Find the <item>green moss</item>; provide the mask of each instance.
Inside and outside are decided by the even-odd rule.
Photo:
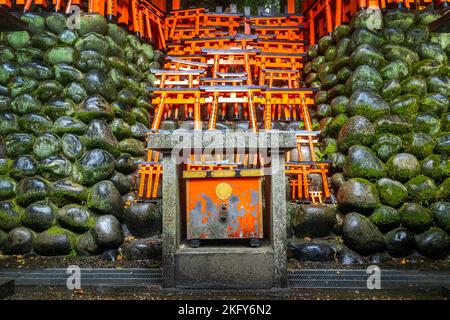
[[[400,225],[400,216],[397,211],[393,208],[382,204],[379,208],[375,209],[371,216],[369,218],[383,233],[393,229]]]
[[[408,197],[408,192],[405,186],[401,183],[397,181],[386,178],[382,178],[377,182],[377,186],[380,197],[382,203],[392,207],[398,207],[402,205],[406,201]]]
[[[420,175],[413,178],[406,183],[405,186],[407,188],[410,199],[418,203],[427,203],[431,202],[435,199],[437,188],[433,180],[423,175]]]
[[[23,209],[14,201],[4,201],[0,202],[0,229],[8,231],[20,226],[22,220],[23,214]]]
[[[447,178],[440,184],[438,190],[436,194],[436,200],[443,201],[450,201],[450,178]]]
[[[76,244],[77,240],[77,235],[72,232],[68,230],[58,226],[55,226],[51,228],[44,232],[50,235],[58,235],[62,234],[67,236],[68,237],[72,247],[74,248]]]
[[[403,205],[399,210],[400,217],[402,225],[413,232],[419,233],[428,229],[432,222],[432,216],[430,211],[422,206],[416,203],[408,202]]]

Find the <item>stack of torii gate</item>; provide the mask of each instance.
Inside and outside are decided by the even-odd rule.
[[[152,101],[155,110],[150,134],[158,134],[162,120],[190,120],[192,130],[212,130],[220,128],[222,123],[238,121],[249,125],[245,129],[254,131],[276,129],[282,121],[297,137],[298,149],[288,153],[286,161],[286,173],[289,177],[292,200],[310,203],[319,203],[331,201],[327,178],[329,163],[325,161],[317,161],[315,153],[318,131],[313,131],[309,108],[315,101],[311,98],[315,90],[302,87],[301,72],[304,58],[303,19],[302,15],[289,15],[265,17],[245,17],[239,14],[209,13],[203,8],[173,11],[167,16],[171,23],[166,23],[164,31],[167,44],[164,69],[152,70],[158,79],[154,84]],[[262,168],[267,164],[264,158],[257,154],[234,154],[231,159],[220,156],[191,155],[185,170],[216,170],[237,168]],[[149,149],[146,162],[140,164],[138,194],[140,201],[152,201],[159,197],[162,171],[159,154]],[[310,185],[311,174],[320,177],[321,183]]]

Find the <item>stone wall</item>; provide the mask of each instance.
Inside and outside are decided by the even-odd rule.
[[[370,11],[363,11],[354,16],[350,26],[342,25],[336,28],[331,35],[322,37],[308,52],[309,61],[304,68],[306,85],[319,89],[315,96],[316,108],[314,115],[321,125],[321,147],[318,157],[332,161],[332,175],[330,181],[337,200],[337,209],[291,205],[291,212],[295,236],[312,238],[329,237],[329,241],[312,242],[298,239],[292,242],[293,253],[301,260],[332,260],[334,252],[339,262],[348,263],[366,261],[360,254],[378,262],[381,256],[388,259],[386,252],[392,257],[407,257],[417,250],[420,255],[435,259],[448,257],[450,245],[450,115],[448,111],[450,90],[450,70],[448,62],[450,51],[450,33],[431,33],[426,25],[439,17],[438,13],[426,12],[392,11],[385,13],[381,20]]]
[[[149,71],[150,66],[158,68],[158,53],[148,44],[129,34],[121,27],[107,21],[100,15],[85,14],[81,16],[80,30],[73,30],[66,28],[66,18],[60,14],[43,14],[25,13],[20,18],[28,23],[27,31],[4,33],[0,35],[0,131],[7,157],[0,159],[0,250],[5,254],[25,254],[33,252],[42,255],[91,255],[118,248],[125,258],[155,258],[160,256],[161,204],[134,204],[137,165],[133,161],[144,159],[146,131],[150,124],[151,102],[147,87],[151,86],[155,78]]]

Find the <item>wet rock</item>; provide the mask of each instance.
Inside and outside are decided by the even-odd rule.
[[[23,216],[22,221],[25,225],[36,231],[42,231],[47,229],[53,226],[55,219],[57,211],[57,207],[47,200],[43,200],[32,203],[28,206],[24,212]]]
[[[141,141],[136,139],[130,138],[129,138],[123,140],[119,142],[119,149],[124,153],[128,153],[135,156],[141,156],[145,155],[145,150],[144,143]]]
[[[359,178],[353,178],[345,182],[345,183],[339,190],[337,194],[338,207],[345,212],[354,211],[352,210],[358,211],[364,213],[369,213],[378,206],[380,201],[378,192],[375,186],[367,180]]]
[[[419,133],[414,133],[407,138],[405,144],[404,142],[404,147],[407,152],[412,154],[421,160],[428,156],[432,153],[435,146],[433,139],[430,135],[423,133],[417,132]]]
[[[15,133],[7,136],[5,140],[6,155],[9,157],[14,158],[20,155],[30,153],[33,147],[34,140],[32,135],[24,133]]]
[[[378,94],[371,90],[361,89],[354,92],[350,97],[347,108],[347,111],[350,115],[355,116],[357,115],[362,116],[371,121],[373,121],[380,117],[388,114],[390,109],[389,104]]]
[[[138,139],[144,141],[146,140],[148,130],[146,126],[143,124],[139,122],[138,122],[134,124],[133,124],[130,129],[131,131],[131,136],[136,139]]]
[[[117,248],[121,244],[123,240],[121,230],[120,223],[114,216],[110,215],[105,215],[98,218],[95,223],[92,229],[92,234],[95,241],[98,246],[103,249]]]
[[[66,134],[61,138],[61,142],[62,150],[64,154],[68,159],[73,160],[79,159],[81,157],[85,150],[80,138],[76,135],[69,133],[67,134]]]
[[[346,180],[343,174],[338,172],[338,173],[333,174],[331,177],[331,185],[336,192],[343,186]]]
[[[105,251],[104,251],[101,256],[101,259],[107,261],[116,261],[119,254],[119,250],[115,249],[110,249]]]
[[[433,180],[423,175],[420,175],[413,178],[406,183],[405,184],[406,189],[408,190],[409,198],[416,202],[421,203],[428,203],[434,200],[437,192],[437,188]]]
[[[378,136],[373,144],[372,149],[375,153],[382,161],[386,161],[392,156],[396,154],[401,150],[402,146],[402,142],[401,138],[396,135],[388,133],[386,133]]]
[[[17,227],[9,232],[4,242],[4,253],[9,254],[24,254],[28,253],[32,250],[33,244],[34,235],[32,231],[24,227]]]
[[[101,149],[95,149],[85,153],[75,164],[73,170],[73,177],[75,181],[84,185],[92,185],[99,181],[109,178],[113,172],[115,163],[114,158],[110,153]]]
[[[354,251],[349,249],[344,249],[337,254],[337,258],[340,264],[343,265],[366,264],[367,262],[364,258]]]
[[[60,143],[59,139],[56,135],[49,133],[45,133],[45,134],[37,138],[33,147],[33,151],[35,155],[39,158],[45,158],[55,154],[59,151],[61,146]]]
[[[384,233],[393,229],[400,225],[400,216],[397,211],[397,210],[389,206],[381,205],[380,207],[376,208],[370,217],[370,219],[380,231]]]
[[[17,195],[15,200],[21,205],[26,206],[35,201],[43,199],[48,196],[49,188],[47,184],[43,179],[36,177],[30,178],[25,178],[20,181],[17,185],[16,190]]]
[[[126,153],[123,153],[125,154],[121,154],[117,159],[116,157],[115,166],[116,170],[124,174],[129,174],[135,172],[137,169],[137,163],[136,165],[133,158],[130,154]]]
[[[123,216],[123,209],[121,201],[121,195],[120,193],[112,182],[105,180],[106,181],[101,181],[94,185],[89,192],[87,200],[87,207],[102,214],[111,214],[120,220],[122,220]]]
[[[52,181],[60,179],[66,177],[70,176],[72,171],[72,163],[66,158],[64,156],[54,155],[41,160],[38,165],[38,169],[40,173],[43,177]]]
[[[161,205],[153,203],[134,203],[127,207],[124,214],[125,221],[130,231],[134,236],[141,237],[148,237],[157,235],[161,234],[162,226],[162,218]]]
[[[450,134],[446,133],[444,133],[436,139],[435,152],[439,154],[447,156],[447,157],[450,156]]]
[[[375,265],[383,264],[387,262],[392,260],[391,258],[387,253],[383,252],[384,253],[377,253],[372,255],[368,258],[370,264],[377,264]]]
[[[411,132],[413,128],[413,125],[410,119],[401,116],[395,115],[389,115],[381,117],[374,122],[374,127],[378,133],[391,133],[401,135],[405,133]]]
[[[94,217],[92,213],[86,208],[80,205],[74,204],[69,204],[59,209],[57,213],[57,218],[59,223],[63,226],[73,231],[78,232],[82,232],[86,231],[91,228],[94,223]]]
[[[450,162],[446,156],[433,154],[425,158],[421,163],[421,171],[424,175],[429,177],[437,181],[443,181],[446,177],[450,176]]]
[[[405,182],[414,177],[419,173],[420,169],[420,164],[416,157],[408,153],[399,153],[389,159],[386,164],[386,168],[390,177],[401,182]]]
[[[399,210],[400,217],[402,226],[403,226],[415,233],[418,233],[424,231],[429,228],[432,222],[432,217],[430,211],[419,204],[411,202],[406,202],[408,203],[403,204]]]
[[[88,123],[95,119],[103,119],[108,120],[113,118],[114,114],[113,110],[112,110],[107,101],[98,95],[94,95],[87,98],[80,104],[80,108],[77,113],[77,117],[83,121],[83,122]]]
[[[117,150],[119,143],[106,122],[102,120],[94,120],[89,123],[84,136],[82,137],[83,145],[85,145],[87,149],[103,149],[114,154],[118,152]]]
[[[59,227],[54,227],[36,235],[34,243],[34,248],[37,253],[41,255],[48,256],[66,255],[70,253],[76,240],[74,235],[69,231]]]
[[[383,235],[371,221],[367,217],[355,212],[353,212],[346,215],[343,226],[343,239],[345,244],[350,248],[361,254],[366,255],[383,251],[385,247],[385,243]]]
[[[343,229],[343,222],[345,218],[345,216],[339,213],[337,213],[336,216],[336,222],[332,229],[333,233],[338,235],[342,235]]]
[[[291,243],[291,250],[293,251],[295,259],[302,261],[322,261],[320,262],[329,261],[334,261],[334,250],[329,246],[325,244],[319,243],[315,243],[311,242],[309,243]]]
[[[350,146],[357,144],[368,146],[372,143],[374,137],[375,131],[371,123],[365,118],[361,116],[355,116],[348,119],[344,124],[340,130],[337,138],[339,150],[343,152],[346,152]]]
[[[87,189],[83,186],[74,182],[69,179],[63,179],[57,181],[52,184],[50,193],[50,197],[53,202],[59,206],[63,206],[67,204],[75,202],[76,203],[81,203],[87,200]]]
[[[341,171],[343,168],[347,159],[347,157],[343,154],[339,152],[335,152],[337,153],[332,153],[327,155],[327,160],[331,162],[331,168],[337,171]]]
[[[446,257],[450,249],[450,241],[448,235],[441,229],[436,227],[432,227],[426,231],[416,236],[416,241],[418,252],[426,256],[434,259],[438,259]]]
[[[441,126],[441,123],[438,117],[431,113],[421,113],[416,116],[414,120],[414,127],[415,131],[420,132],[427,133],[425,134],[433,135],[437,134],[440,130]]]
[[[391,106],[391,110],[392,114],[398,115],[407,118],[412,118],[412,116],[416,114],[418,110],[418,102],[416,97],[411,95],[404,95],[394,99],[390,104]]]
[[[307,237],[321,237],[329,235],[331,230],[336,223],[336,214],[332,207],[325,205],[296,205],[289,208],[293,211],[290,213],[295,234],[298,238]]]
[[[15,180],[7,176],[0,176],[0,200],[3,200],[11,198],[15,196],[16,188],[16,184]]]
[[[126,260],[141,260],[154,259],[158,260],[161,259],[162,252],[162,248],[161,239],[157,237],[150,237],[148,238],[140,239],[129,242],[123,244],[119,247],[119,251]]]
[[[0,202],[0,229],[8,231],[20,226],[23,213],[23,209],[18,206],[15,201],[4,201]]]
[[[386,178],[383,178],[377,181],[377,187],[380,197],[382,203],[395,208],[399,207],[407,200],[408,196],[408,192],[405,186],[401,183],[397,181]]]
[[[359,145],[354,145],[349,148],[348,153],[347,161],[344,167],[344,174],[351,178],[355,178],[358,177],[371,180],[383,177],[385,174],[384,166],[383,162],[372,153],[369,148]]]
[[[111,177],[110,180],[114,184],[121,195],[123,195],[127,193],[131,190],[132,186],[132,183],[131,178],[121,173],[116,171]]]
[[[439,186],[438,191],[436,195],[436,200],[441,201],[450,201],[450,178],[448,178],[445,180]]]
[[[415,241],[414,234],[405,228],[399,228],[392,230],[385,235],[386,245],[388,253],[393,257],[404,257],[412,253],[415,247]]]
[[[123,139],[128,138],[131,136],[132,132],[130,127],[127,122],[126,123],[123,119],[115,118],[109,125],[110,129],[114,136],[118,139]]]
[[[435,222],[440,228],[448,233],[450,233],[450,202],[436,202],[431,205],[430,209],[433,216],[433,218]]]
[[[100,250],[99,246],[96,241],[93,234],[92,229],[91,230],[85,233],[78,238],[76,245],[76,251],[78,255],[83,256],[93,255],[97,254],[101,251]]]

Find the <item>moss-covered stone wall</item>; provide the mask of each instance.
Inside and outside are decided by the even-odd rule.
[[[450,247],[450,115],[449,111],[450,79],[449,57],[450,53],[450,34],[429,32],[427,25],[439,17],[439,13],[400,11],[385,12],[378,24],[374,22],[373,11],[362,11],[355,15],[350,26],[342,25],[336,28],[331,35],[324,36],[308,50],[308,60],[304,69],[306,85],[320,90],[315,94],[316,109],[313,115],[320,122],[321,158],[331,161],[332,173],[330,181],[337,202],[337,216],[330,213],[334,209],[328,207],[315,214],[311,208],[294,205],[290,209],[293,220],[294,234],[298,237],[332,237],[332,246],[341,262],[357,262],[362,259],[350,259],[347,247],[364,256],[376,255],[375,262],[384,251],[392,257],[405,257],[417,251],[421,255],[435,259],[447,257]],[[305,257],[305,243],[293,242],[293,248],[300,258]],[[381,25],[382,29],[370,30],[374,25]]]
[[[65,15],[25,13],[20,18],[28,23],[27,31],[3,33],[0,37],[0,133],[6,154],[0,161],[0,249],[4,254],[81,255],[99,254],[107,250],[120,248],[120,253],[126,258],[157,258],[160,254],[161,212],[159,204],[134,204],[136,161],[145,159],[145,140],[152,110],[148,89],[155,79],[148,69],[156,65],[159,53],[148,44],[129,34],[121,27],[107,21],[101,15],[83,14],[79,30],[67,29]]]

